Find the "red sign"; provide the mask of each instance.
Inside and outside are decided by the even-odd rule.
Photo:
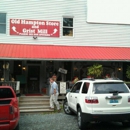
[[[17,19],[10,19],[10,35],[15,35],[30,36],[34,36],[49,37],[59,37],[60,23],[59,21],[47,21],[37,20],[33,20]]]

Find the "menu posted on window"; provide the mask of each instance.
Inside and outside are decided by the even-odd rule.
[[[60,94],[66,94],[66,82],[60,82]]]
[[[59,37],[60,31],[59,33],[60,27],[60,22],[58,21],[50,21],[38,20],[34,20],[18,19],[10,19],[10,35],[28,36],[34,36],[49,37]]]

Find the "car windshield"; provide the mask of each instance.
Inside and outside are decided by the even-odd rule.
[[[125,84],[122,82],[108,82],[102,83],[104,82],[100,83],[94,83],[93,92],[96,94],[113,93],[129,93],[129,91]]]
[[[14,96],[10,88],[0,88],[0,98],[13,98]]]

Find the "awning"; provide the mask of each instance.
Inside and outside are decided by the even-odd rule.
[[[126,47],[102,47],[84,46],[68,46],[50,45],[38,45],[20,44],[6,44],[2,43],[1,45],[0,43],[0,59],[20,59],[45,60],[65,60],[69,61],[72,60],[79,61],[77,60],[85,61],[83,60],[100,61],[130,61],[130,48]]]

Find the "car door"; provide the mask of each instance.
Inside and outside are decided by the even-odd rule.
[[[73,87],[70,93],[70,97],[69,95],[70,98],[69,103],[70,101],[70,106],[73,110],[77,111],[76,110],[77,101],[80,90],[82,82],[77,82]]]
[[[83,86],[81,90],[81,93],[79,97],[80,97],[80,101],[79,101],[82,107],[82,112],[86,113],[87,112],[91,112],[92,110],[92,104],[90,104],[86,103],[86,99],[89,98],[87,99],[91,98],[90,93],[91,88],[90,85],[91,87],[90,82],[85,81],[83,84]]]

